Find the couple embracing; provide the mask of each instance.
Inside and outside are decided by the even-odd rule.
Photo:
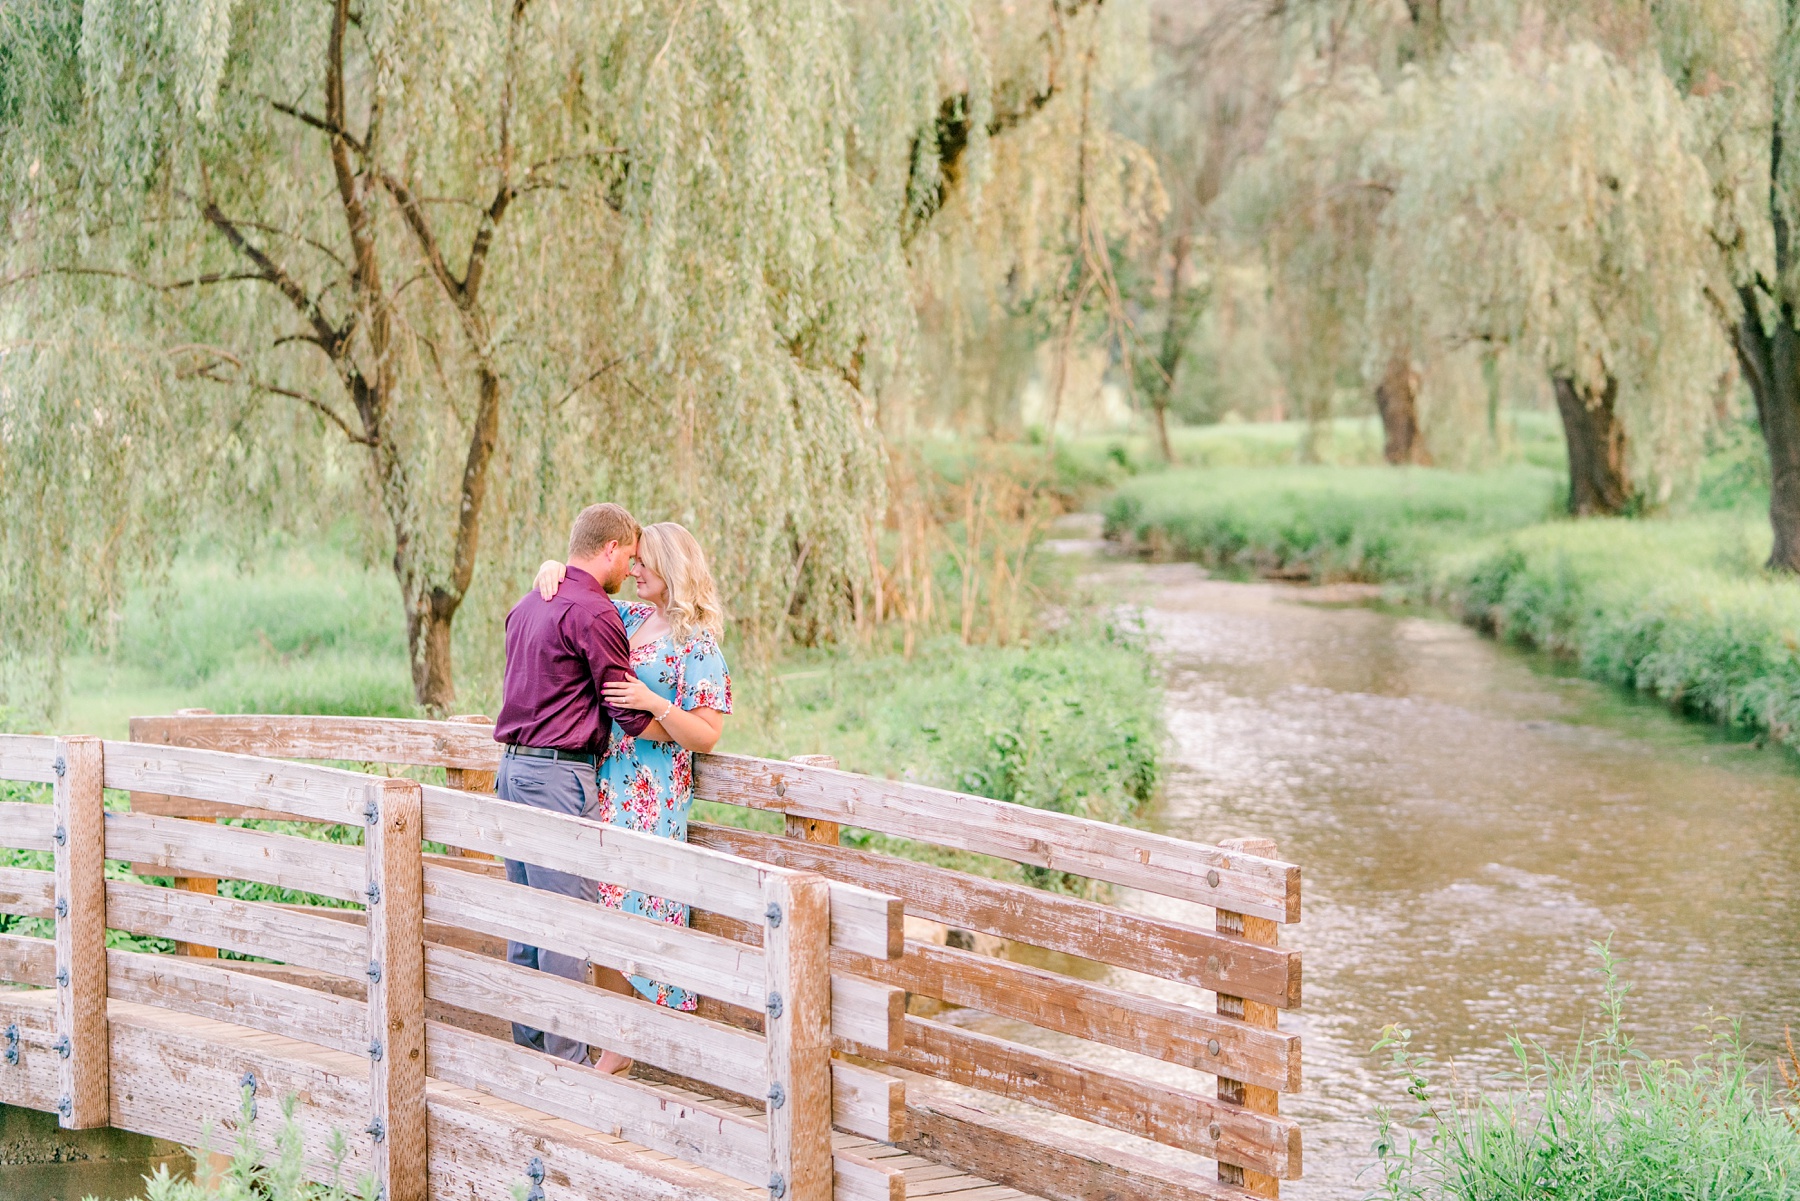
[[[686,528],[668,521],[642,528],[622,506],[598,503],[581,511],[570,534],[567,563],[545,561],[531,590],[507,614],[503,700],[493,737],[505,746],[496,786],[502,799],[685,841],[692,798],[691,754],[715,747],[731,705],[730,678],[719,646],[724,616],[704,552]],[[688,924],[687,905],[509,859],[505,865],[509,880],[673,924]],[[601,985],[681,1010],[694,1010],[697,998],[681,988],[596,967]],[[509,941],[509,962],[575,980],[589,979],[587,960]],[[515,1023],[514,1041],[578,1063],[589,1061],[587,1044]],[[632,1062],[614,1050],[602,1050],[597,1065],[604,1072],[625,1072]],[[629,575],[638,599],[629,603],[613,598]]]

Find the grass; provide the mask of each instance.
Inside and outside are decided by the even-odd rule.
[[[1693,496],[1679,511],[1636,518],[1570,520],[1561,514],[1563,483],[1552,469],[1523,464],[1481,473],[1458,473],[1422,468],[1313,467],[1188,469],[1141,475],[1118,488],[1104,504],[1108,531],[1164,556],[1194,559],[1230,573],[1390,583],[1400,597],[1443,604],[1499,636],[1567,656],[1587,675],[1650,694],[1696,716],[1747,728],[1788,743],[1800,743],[1800,581],[1767,573],[1766,468],[1754,429],[1733,428],[1716,437]]]
[[[1752,1068],[1730,1025],[1714,1025],[1705,1049],[1688,1062],[1650,1060],[1635,1049],[1621,1028],[1627,987],[1620,982],[1614,961],[1602,945],[1603,1013],[1598,1031],[1565,1054],[1513,1037],[1514,1072],[1484,1088],[1443,1091],[1428,1062],[1410,1051],[1407,1032],[1391,1028],[1380,1044],[1418,1107],[1408,1122],[1382,1112],[1375,1149],[1382,1182],[1372,1195],[1390,1201],[1510,1201],[1529,1197],[1557,1201],[1788,1201],[1800,1195],[1800,1127],[1764,1074]]]

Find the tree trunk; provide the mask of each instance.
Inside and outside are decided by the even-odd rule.
[[[1774,329],[1766,333],[1754,288],[1746,284],[1738,290],[1742,313],[1733,339],[1738,361],[1754,398],[1771,465],[1770,517],[1773,539],[1768,568],[1800,574],[1800,373],[1800,333],[1796,332],[1791,305],[1778,304]]]
[[[1569,513],[1577,516],[1615,515],[1625,510],[1633,499],[1630,484],[1625,473],[1626,440],[1623,426],[1616,415],[1617,381],[1609,375],[1600,390],[1578,386],[1571,377],[1559,375],[1552,378],[1566,437],[1570,475]]]
[[[1416,402],[1420,379],[1407,356],[1397,354],[1391,358],[1383,377],[1375,392],[1375,403],[1382,421],[1385,436],[1384,457],[1390,465],[1422,464],[1430,461],[1419,436]]]
[[[408,639],[416,701],[431,715],[440,716],[449,712],[455,698],[451,639],[453,619],[458,606],[440,592],[437,596],[427,596],[408,603]]]

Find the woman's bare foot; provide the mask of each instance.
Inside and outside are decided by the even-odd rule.
[[[607,1074],[622,1075],[628,1073],[633,1064],[633,1060],[612,1051],[608,1050],[603,1052],[596,1065],[597,1070]]]

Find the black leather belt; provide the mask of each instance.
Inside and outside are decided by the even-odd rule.
[[[592,753],[572,752],[552,748],[506,745],[504,752],[505,756],[525,757],[564,761],[580,762],[598,768],[598,756]]]

